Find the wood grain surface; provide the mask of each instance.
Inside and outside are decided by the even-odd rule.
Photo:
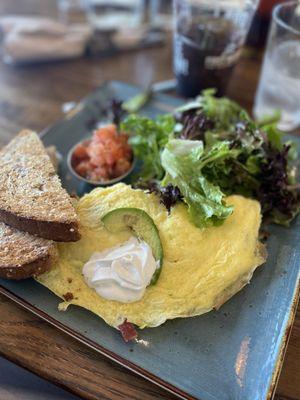
[[[5,143],[21,129],[28,128],[39,131],[62,117],[61,107],[64,102],[79,100],[93,89],[108,79],[117,79],[141,85],[147,85],[150,81],[154,81],[172,78],[171,61],[171,45],[163,48],[147,50],[113,57],[108,59],[81,59],[73,61],[24,67],[11,67],[0,62],[0,146]],[[13,361],[87,399],[107,399],[111,400],[124,399],[142,400],[159,399],[175,399],[172,395],[109,361],[100,355],[58,331],[46,323],[0,295],[0,354]],[[300,400],[300,314],[298,309],[275,398],[283,400]],[[253,99],[259,74],[261,56],[254,51],[247,49],[232,78],[228,90],[228,95],[238,101],[251,112]],[[54,0],[0,0],[0,14],[16,12],[55,15]],[[0,399],[4,398],[0,387]]]

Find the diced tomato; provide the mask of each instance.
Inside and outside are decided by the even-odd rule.
[[[87,149],[83,144],[78,144],[80,145],[77,145],[73,153],[73,157],[77,158],[78,159],[84,159],[88,158]]]
[[[107,179],[109,179],[109,171],[104,167],[99,167],[92,170],[91,170],[89,175],[90,179],[95,181],[99,181]]]
[[[112,138],[117,135],[117,131],[115,125],[111,125],[113,124],[100,128],[94,132],[94,139],[98,141],[106,141]]]
[[[132,150],[128,143],[128,135],[122,133],[118,133],[115,125],[111,124],[103,127],[95,131],[91,140],[78,145],[74,150],[72,163],[76,171],[82,176],[97,181],[108,180],[125,174],[130,168],[132,160]]]
[[[88,172],[90,171],[91,167],[90,161],[81,161],[75,168],[76,172],[80,175],[84,177],[87,177]]]
[[[128,146],[128,135],[124,133],[122,133],[118,136],[120,136],[120,144],[121,142],[124,146]]]
[[[108,124],[110,125],[106,125],[103,129],[105,131],[109,134],[110,134],[110,137],[116,136],[118,134],[117,129],[117,127],[113,124]]]
[[[104,155],[105,160],[107,164],[107,165],[112,166],[114,165],[115,161],[115,159],[112,153],[108,152],[107,151]]]
[[[101,143],[93,144],[93,142],[91,142],[87,150],[87,152],[90,158],[91,163],[96,167],[97,166],[101,166],[105,164],[105,161],[103,155],[106,150],[104,145]]]
[[[123,175],[129,170],[130,166],[131,165],[129,161],[123,158],[124,159],[119,159],[116,163],[114,170],[114,176],[117,177]]]

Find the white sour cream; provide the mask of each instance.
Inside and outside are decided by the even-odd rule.
[[[125,303],[134,302],[140,300],[143,296],[146,288],[149,284],[154,273],[159,266],[159,261],[155,261],[150,246],[146,243],[132,236],[128,241],[121,245],[109,249],[102,252],[97,252],[93,253],[90,259],[83,267],[83,273],[85,280],[89,287],[93,288],[102,297],[109,300],[114,300]]]

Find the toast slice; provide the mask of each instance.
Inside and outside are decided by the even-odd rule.
[[[78,218],[69,196],[66,191],[62,188],[60,180],[42,143],[37,134],[28,130],[24,130],[18,135],[6,146],[0,150],[0,221],[12,227],[46,239],[65,242],[76,241],[80,238],[78,227]]]
[[[50,269],[57,256],[57,251],[54,242],[31,235],[25,232],[22,232],[8,226],[3,223],[0,223],[0,278],[17,280],[24,279],[31,277],[35,277],[45,272]]]

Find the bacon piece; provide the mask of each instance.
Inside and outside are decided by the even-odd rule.
[[[74,293],[68,292],[67,293],[63,295],[64,300],[68,302],[72,300],[73,300],[74,297],[73,294]]]
[[[138,336],[137,332],[134,327],[132,323],[126,321],[128,320],[126,318],[125,320],[122,324],[118,326],[118,328],[120,331],[125,342],[128,342],[134,339]]]

